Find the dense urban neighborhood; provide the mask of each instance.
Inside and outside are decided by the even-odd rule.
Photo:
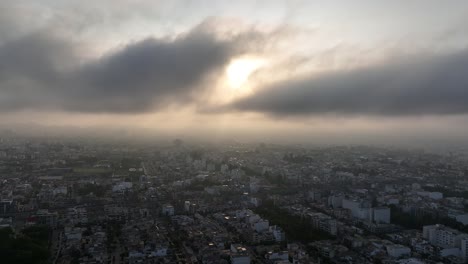
[[[172,142],[153,144],[142,144],[105,140],[20,137],[12,133],[4,133],[0,141],[1,202],[0,207],[0,253],[7,263],[52,263],[56,264],[93,263],[117,264],[158,263],[282,263],[466,263],[468,259],[468,152],[461,150],[437,151],[359,146],[316,146],[230,143],[222,144],[193,144],[177,139]]]

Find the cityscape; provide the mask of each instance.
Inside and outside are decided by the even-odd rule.
[[[103,0],[87,1],[65,0],[0,0],[0,264],[446,264],[468,264],[468,1],[412,0],[379,1],[375,0]]]
[[[208,145],[190,144],[178,139],[159,146],[114,142],[76,141],[55,139],[25,138],[12,134],[1,138],[0,155],[2,181],[0,211],[3,242],[7,242],[14,254],[1,256],[9,263],[31,263],[40,259],[44,263],[175,263],[465,263],[468,259],[468,163],[468,151],[438,153],[420,150],[358,146],[333,146],[315,147],[269,144],[240,144]],[[33,251],[32,255],[20,253],[28,249]],[[12,239],[10,231],[18,234]]]

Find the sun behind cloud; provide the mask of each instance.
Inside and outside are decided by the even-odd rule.
[[[229,86],[234,89],[238,89],[242,87],[248,80],[248,79],[253,72],[258,69],[265,65],[265,60],[257,58],[251,58],[245,57],[247,58],[241,58],[233,59],[226,68],[226,72],[227,80]]]

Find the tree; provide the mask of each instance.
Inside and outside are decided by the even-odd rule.
[[[11,228],[4,228],[0,229],[0,249],[1,263],[10,264],[46,264],[49,256],[48,247],[49,230],[45,227],[31,227],[23,230],[21,233],[15,234]]]

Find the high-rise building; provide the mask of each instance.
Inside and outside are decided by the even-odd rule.
[[[312,224],[312,226],[316,229],[323,231],[332,235],[336,235],[337,233],[337,224],[335,219],[322,213],[309,213],[308,215]]]
[[[389,207],[375,207],[371,209],[372,211],[372,218],[371,220],[376,223],[390,223],[390,218],[391,214],[390,209]]]
[[[428,240],[431,244],[445,248],[452,248],[456,246],[455,244],[456,238],[461,233],[458,231],[444,226],[444,225],[435,225],[423,226],[423,237]]]
[[[15,202],[12,200],[4,200],[0,201],[0,215],[8,214],[16,212],[15,211]]]

